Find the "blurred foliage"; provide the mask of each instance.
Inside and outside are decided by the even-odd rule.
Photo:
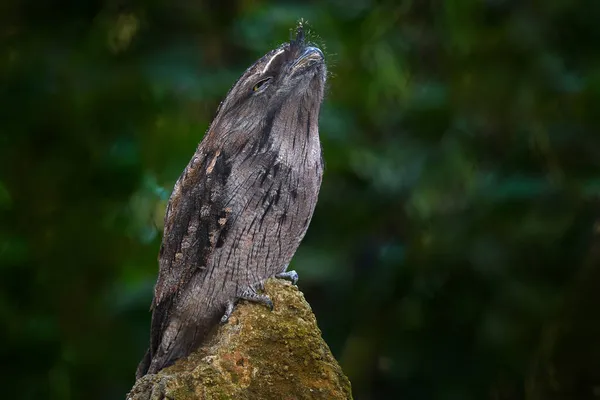
[[[521,2],[513,0],[267,2],[259,0],[221,1],[9,1],[0,4],[0,304],[3,397],[12,399],[120,399],[133,383],[134,370],[148,343],[150,302],[165,203],[174,182],[187,163],[229,87],[254,60],[289,37],[291,27],[302,17],[312,25],[311,40],[323,48],[331,70],[328,93],[321,117],[321,134],[327,167],[318,207],[309,232],[293,262],[325,337],[350,378],[357,399],[592,399],[600,394],[600,296],[595,286],[600,278],[597,199],[600,192],[600,23],[600,2],[556,0]]]

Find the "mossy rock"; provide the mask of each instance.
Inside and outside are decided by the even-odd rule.
[[[209,400],[234,399],[291,400],[312,399],[351,399],[351,386],[321,335],[314,314],[298,288],[283,280],[271,279],[265,283],[265,291],[275,303],[273,312],[261,305],[242,302],[238,305],[227,323],[218,328],[213,338],[191,355],[154,375],[147,375],[138,380],[126,398],[131,400],[164,399],[180,400],[195,399]]]

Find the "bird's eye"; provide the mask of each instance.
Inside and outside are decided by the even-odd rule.
[[[258,92],[266,88],[267,84],[271,79],[271,77],[269,77],[264,79],[263,79],[256,83],[254,87],[253,88],[253,92]]]

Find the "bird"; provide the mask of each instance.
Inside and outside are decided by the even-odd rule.
[[[323,52],[306,41],[304,24],[300,22],[295,30],[295,36],[259,59],[244,72],[217,108],[216,115],[188,164],[176,182],[167,205],[162,241],[158,257],[159,269],[151,307],[150,345],[136,372],[136,378],[155,373],[188,355],[201,345],[214,327],[227,322],[237,302],[243,300],[257,302],[273,308],[272,300],[260,291],[267,279],[273,277],[291,280],[295,284],[298,277],[297,272],[286,270],[308,228],[317,202],[323,174],[324,164],[319,136],[319,118],[327,81],[327,69]]]

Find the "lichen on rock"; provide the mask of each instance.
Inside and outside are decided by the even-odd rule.
[[[314,314],[298,288],[283,280],[271,279],[265,283],[265,291],[274,302],[274,311],[262,305],[245,302],[239,303],[228,322],[218,328],[213,337],[204,345],[188,357],[153,375],[146,375],[137,381],[126,398],[133,400],[153,400],[166,399],[181,400],[194,399],[207,400],[236,399],[287,400],[316,399],[352,399],[350,383],[331,353],[329,348],[322,338]]]

